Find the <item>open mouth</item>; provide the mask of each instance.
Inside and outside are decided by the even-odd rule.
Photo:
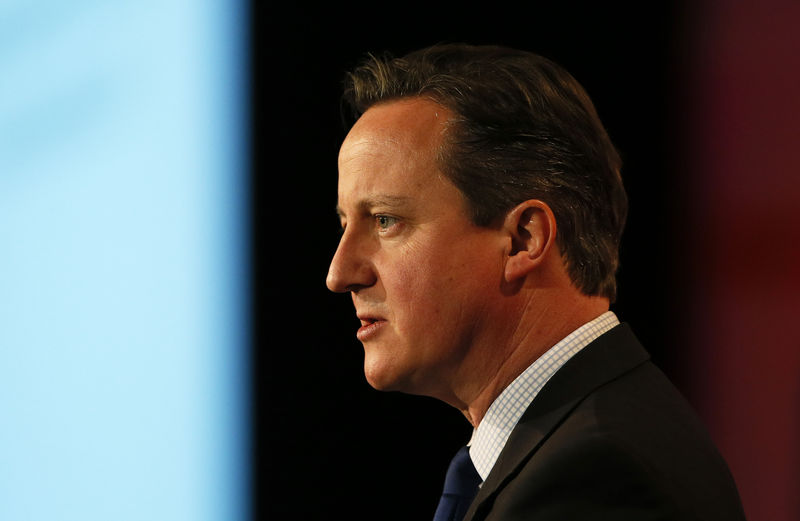
[[[358,330],[356,335],[359,340],[363,342],[373,338],[377,335],[382,327],[386,322],[384,319],[377,317],[364,316],[359,318],[361,325]]]

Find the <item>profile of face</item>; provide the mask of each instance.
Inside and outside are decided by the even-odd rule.
[[[440,105],[427,99],[413,98],[381,103],[364,112],[344,141],[339,154],[338,207],[343,233],[329,270],[326,284],[334,292],[350,292],[360,324],[356,334],[365,348],[365,376],[373,388],[433,396],[451,402],[459,400],[451,395],[478,362],[476,346],[488,341],[499,306],[493,305],[502,280],[507,241],[496,229],[475,226],[467,215],[465,201],[460,191],[440,172],[436,159],[451,113]]]

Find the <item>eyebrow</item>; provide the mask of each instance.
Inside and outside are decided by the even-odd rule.
[[[409,196],[383,194],[374,196],[367,197],[359,201],[357,206],[362,210],[366,211],[376,207],[399,207],[408,204],[413,198]],[[337,215],[342,216],[345,214],[337,203],[336,210]]]

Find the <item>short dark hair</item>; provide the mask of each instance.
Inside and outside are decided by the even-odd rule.
[[[557,222],[557,243],[573,284],[585,294],[616,298],[615,274],[618,267],[618,251],[627,213],[627,199],[620,175],[621,160],[584,89],[567,71],[548,59],[529,52],[498,46],[475,46],[463,44],[440,44],[399,57],[370,55],[346,77],[343,101],[352,110],[353,121],[374,104],[399,98],[426,97],[451,110],[455,114],[439,155],[440,169],[465,195],[473,223],[482,226],[493,225],[517,204],[529,199],[540,199],[551,207]]]

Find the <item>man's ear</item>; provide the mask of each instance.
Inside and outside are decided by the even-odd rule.
[[[504,221],[504,228],[511,238],[511,247],[505,267],[505,279],[510,282],[523,278],[542,265],[550,250],[555,244],[557,227],[553,212],[547,204],[539,200],[527,200],[513,208],[507,215]]]

